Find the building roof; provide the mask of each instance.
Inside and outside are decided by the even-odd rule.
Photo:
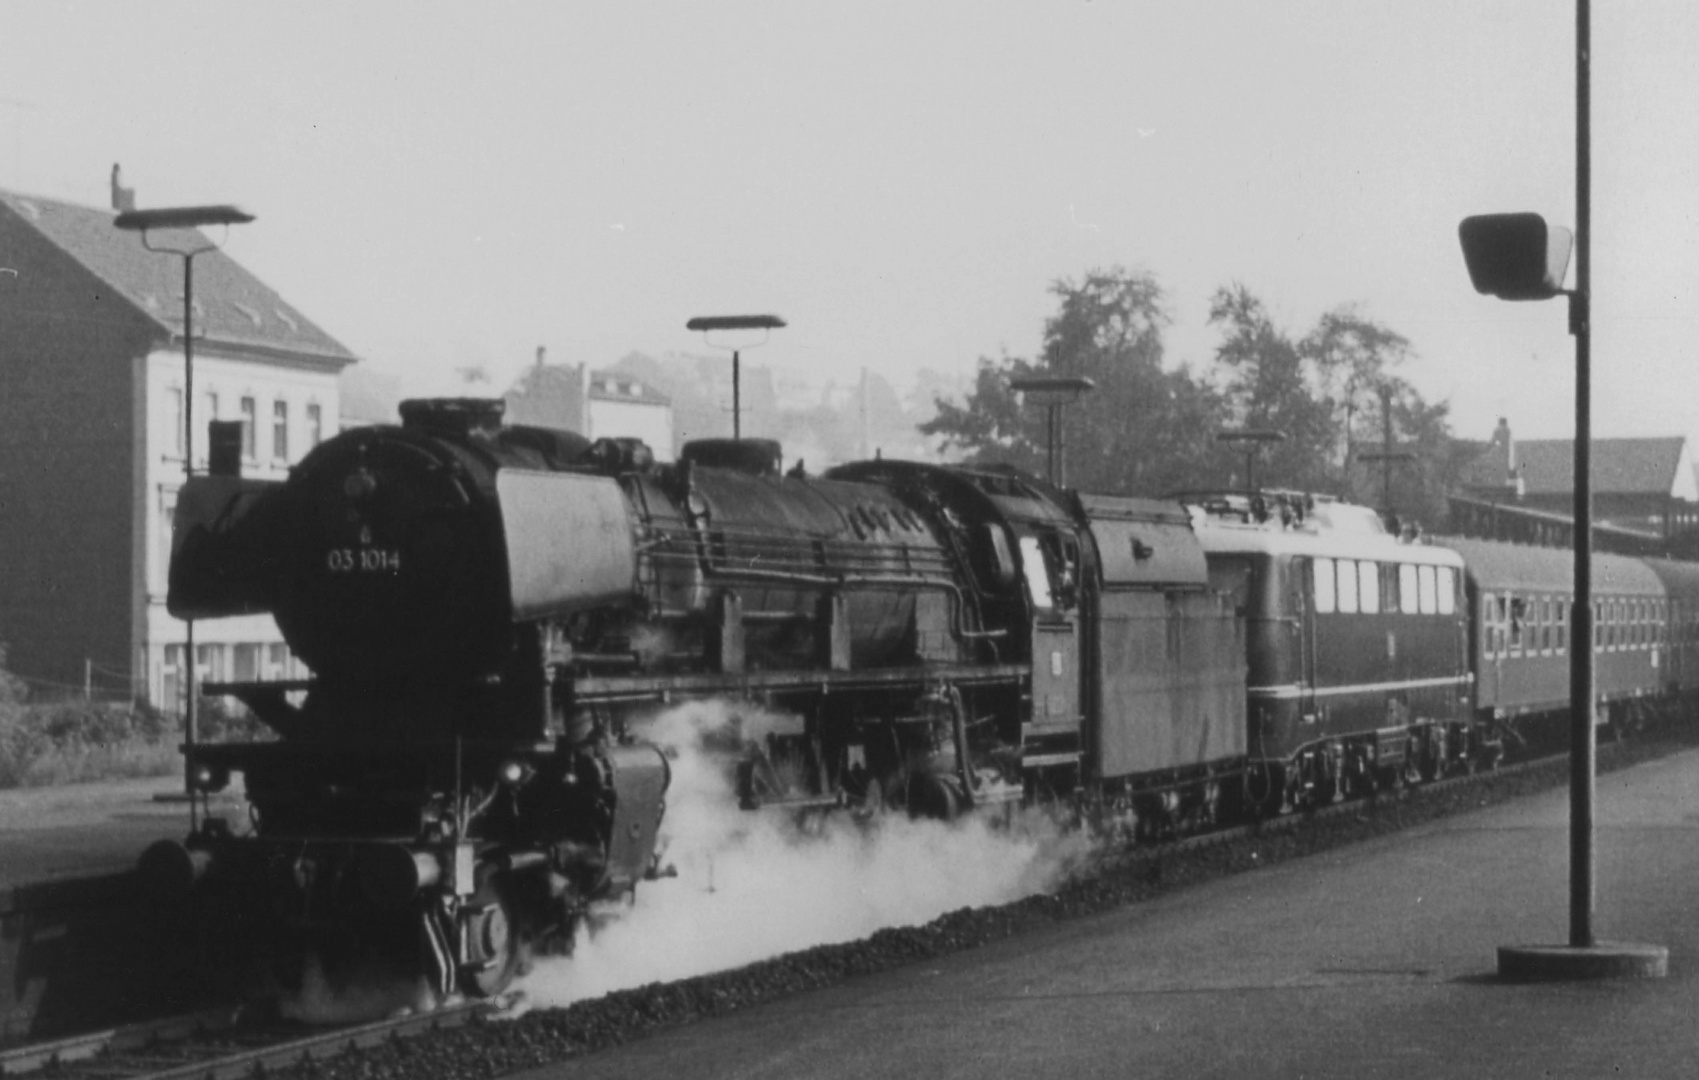
[[[0,213],[9,213],[113,289],[114,293],[167,335],[180,336],[183,329],[183,258],[146,250],[139,234],[114,228],[114,211],[91,208],[46,198],[0,191]],[[223,252],[215,249],[194,259],[194,328],[197,341],[346,364],[358,359],[350,351]],[[195,230],[158,230],[150,234],[155,247],[187,248],[204,246],[209,238]]]
[[[1592,439],[1591,469],[1594,495],[1619,494],[1691,495],[1692,469],[1681,469],[1686,459],[1685,439],[1680,436],[1665,437]],[[1571,493],[1574,489],[1574,440],[1518,440],[1515,445],[1515,458],[1525,484],[1527,496]]]

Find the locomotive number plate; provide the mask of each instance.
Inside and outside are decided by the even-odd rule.
[[[326,566],[333,573],[398,573],[401,568],[401,559],[399,551],[394,549],[371,547],[356,548],[334,548],[327,551]]]

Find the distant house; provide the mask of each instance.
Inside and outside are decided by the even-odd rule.
[[[1680,436],[1592,439],[1591,472],[1594,522],[1666,537],[1699,526],[1699,486],[1686,439]],[[1489,445],[1464,471],[1462,480],[1471,498],[1498,503],[1512,502],[1530,509],[1564,515],[1572,513],[1574,496],[1573,439],[1515,440],[1505,419],[1500,420]]]
[[[173,710],[181,703],[185,626],[164,610],[172,517],[187,455],[205,467],[207,420],[241,421],[243,472],[261,478],[279,478],[314,445],[335,433],[341,412],[337,374],[356,360],[352,353],[225,254],[210,251],[194,259],[192,401],[183,368],[183,259],[145,250],[136,234],[114,229],[112,211],[0,191],[0,268],[0,338],[0,633],[10,668],[39,687],[83,687],[132,694]],[[291,674],[296,666],[269,615],[197,623],[195,661],[201,677],[242,679]],[[185,446],[185,411],[194,420],[193,446]],[[114,206],[126,194],[114,184]]]
[[[527,371],[505,396],[505,420],[510,423],[562,428],[582,434],[589,438],[624,437],[641,439],[651,448],[657,460],[670,461],[675,456],[672,399],[638,375],[616,369],[593,371],[586,365],[551,365],[544,363],[544,352],[539,348],[537,364]]]

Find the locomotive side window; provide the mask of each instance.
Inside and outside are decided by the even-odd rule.
[[[1436,579],[1435,566],[1418,566],[1419,600],[1419,610],[1421,614],[1434,614],[1437,610]]]
[[[1319,614],[1331,613],[1336,610],[1335,583],[1335,569],[1334,560],[1326,558],[1315,558],[1312,565],[1313,595],[1315,612]]]
[[[1358,598],[1358,579],[1357,566],[1355,560],[1337,560],[1337,610],[1342,613],[1356,613],[1359,609]]]
[[[1054,606],[1050,579],[1039,538],[1030,536],[1024,536],[1018,541],[1030,599],[1034,607],[1043,610],[1051,610]]]
[[[1242,615],[1247,612],[1251,598],[1252,566],[1250,560],[1243,558],[1210,559],[1208,566],[1208,574],[1210,589],[1229,596],[1237,613]]]
[[[1374,614],[1381,610],[1380,599],[1380,585],[1379,564],[1369,561],[1358,562],[1359,602],[1360,610],[1364,613]]]
[[[1416,565],[1407,563],[1399,565],[1399,587],[1400,609],[1404,614],[1419,614],[1417,571]]]
[[[1439,567],[1438,572],[1438,613],[1444,615],[1451,615],[1455,613],[1456,607],[1456,575],[1453,567]]]

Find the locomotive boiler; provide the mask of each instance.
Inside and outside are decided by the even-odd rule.
[[[269,611],[311,680],[211,685],[206,692],[234,695],[278,734],[274,741],[189,747],[193,784],[210,793],[242,773],[253,825],[239,835],[214,817],[143,858],[150,878],[203,907],[288,980],[304,955],[375,955],[422,965],[440,987],[490,995],[508,985],[534,949],[565,949],[589,903],[623,895],[660,872],[656,852],[668,781],[667,755],[645,738],[645,720],[677,700],[716,697],[760,706],[728,752],[737,800],[747,809],[897,811],[937,817],[1044,796],[1063,798],[1159,831],[1218,816],[1236,797],[1245,768],[1244,642],[1231,605],[1213,588],[1186,513],[1174,503],[1068,494],[1017,472],[869,461],[817,476],[781,475],[778,446],[758,439],[690,443],[677,463],[658,466],[642,443],[501,423],[501,402],[456,399],[404,402],[401,425],[351,429],[315,448],[281,484],[217,475],[192,479],[179,497],[168,603],[174,615],[200,618]]]

